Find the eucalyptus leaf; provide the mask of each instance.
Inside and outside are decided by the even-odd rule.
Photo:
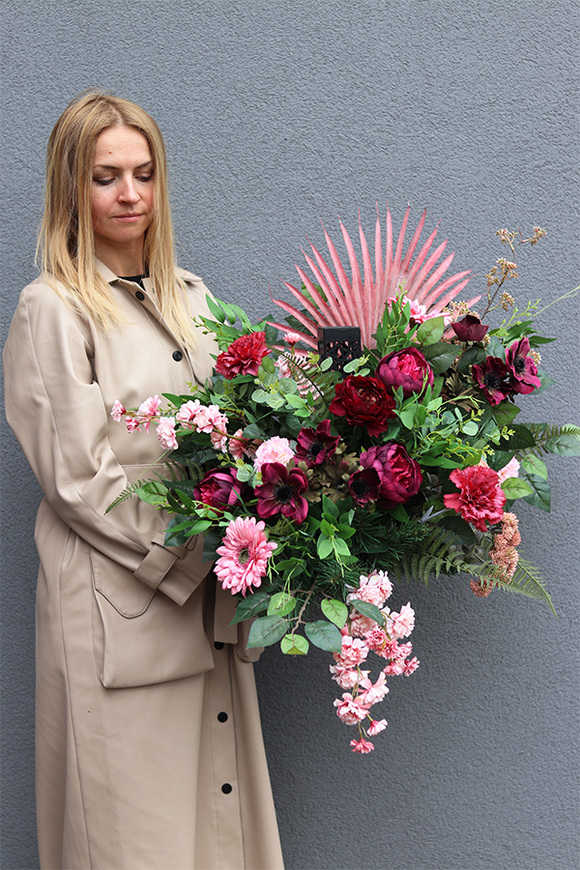
[[[342,635],[336,626],[325,620],[310,622],[305,624],[305,634],[312,643],[319,648],[331,652],[340,652],[342,648]]]
[[[257,618],[251,625],[249,636],[247,643],[247,648],[254,648],[264,646],[268,646],[278,642],[286,634],[288,626],[288,621],[277,616],[266,616]]]

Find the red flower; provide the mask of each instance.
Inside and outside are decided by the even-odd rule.
[[[507,398],[513,391],[511,373],[505,362],[501,358],[495,357],[486,357],[485,361],[483,365],[472,365],[472,373],[474,378],[490,404],[495,405]]]
[[[227,379],[231,379],[237,375],[242,374],[257,375],[262,359],[270,352],[265,342],[265,333],[261,331],[243,335],[233,341],[226,351],[222,352],[217,358],[215,367],[217,372],[221,374]]]
[[[216,508],[224,509],[237,503],[242,494],[243,486],[237,479],[235,468],[213,469],[207,472],[200,484],[194,490],[194,498]]]
[[[274,462],[261,465],[261,471],[263,483],[255,487],[254,491],[258,499],[257,512],[260,517],[269,517],[279,513],[291,520],[295,520],[299,524],[303,522],[307,515],[308,509],[308,503],[302,495],[308,488],[308,480],[303,471],[297,468],[287,469],[282,463]]]
[[[451,481],[459,488],[460,492],[444,495],[445,507],[452,508],[466,520],[482,532],[486,531],[486,521],[493,524],[501,521],[503,516],[503,507],[506,501],[506,497],[499,484],[499,478],[497,472],[483,464],[452,471],[450,475]]]
[[[360,462],[364,469],[373,469],[378,473],[380,480],[379,496],[385,502],[387,507],[406,502],[419,491],[422,481],[422,474],[419,464],[409,456],[404,446],[395,442],[390,442],[381,446],[375,446],[362,454]]]
[[[468,314],[458,321],[451,324],[452,329],[460,340],[466,342],[481,342],[488,330],[488,325],[482,324],[478,316]]]
[[[422,392],[425,382],[430,385],[433,383],[434,377],[430,366],[422,353],[414,348],[408,348],[392,353],[382,358],[376,369],[376,376],[392,391],[402,386],[404,397],[407,398],[413,394]]]
[[[379,497],[381,482],[380,476],[375,468],[366,468],[351,475],[348,484],[349,490],[354,500],[359,504],[363,504],[376,501]]]
[[[345,380],[335,385],[335,397],[330,404],[329,411],[337,416],[344,416],[350,424],[365,426],[370,436],[377,436],[388,428],[388,420],[394,416],[395,402],[385,386],[381,381],[374,377],[348,376]]]
[[[295,455],[296,459],[304,461],[310,467],[322,464],[328,456],[334,453],[340,440],[339,436],[330,436],[330,419],[325,419],[317,426],[316,430],[312,428],[302,428],[298,434]]]
[[[530,350],[530,346],[528,338],[523,338],[516,342],[512,343],[506,352],[506,361],[513,378],[512,385],[514,391],[521,394],[528,394],[542,385],[540,379],[537,375],[537,368],[532,358],[528,355]]]

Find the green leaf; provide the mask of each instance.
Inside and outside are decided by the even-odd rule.
[[[246,620],[253,618],[263,611],[267,609],[270,596],[263,592],[255,592],[240,602],[237,606],[235,615],[230,624],[233,625]]]
[[[390,509],[390,516],[400,522],[406,522],[409,520],[409,516],[403,505],[397,504],[394,508]]]
[[[504,400],[494,407],[492,409],[493,416],[496,422],[500,427],[511,424],[515,417],[520,413],[520,409],[514,404],[508,400]]]
[[[338,518],[340,511],[338,507],[331,499],[324,495],[322,498],[323,513],[333,518]]]
[[[548,452],[554,454],[564,456],[580,455],[580,437],[572,434],[564,433],[548,439],[543,443],[544,449]],[[139,489],[136,493],[139,494]]]
[[[430,344],[422,349],[423,354],[428,361],[435,375],[443,374],[453,363],[457,355],[458,351],[457,347],[451,345],[447,342],[441,342],[434,344]]]
[[[252,624],[247,643],[247,648],[254,648],[264,646],[268,646],[278,642],[287,633],[288,621],[277,616],[267,616],[257,618]]]
[[[484,348],[478,345],[475,345],[470,347],[460,356],[457,367],[459,372],[466,372],[471,365],[482,362],[486,356]]]
[[[509,427],[514,433],[506,439],[502,438],[499,443],[498,448],[504,451],[515,451],[525,449],[529,447],[533,447],[536,443],[533,435],[527,427],[523,425],[514,424]]]
[[[335,537],[332,542],[333,544],[333,548],[336,554],[342,556],[350,556],[350,550],[348,545],[345,540],[339,537]]]
[[[526,474],[526,479],[531,487],[533,492],[529,495],[524,497],[525,501],[534,506],[547,512],[551,511],[551,489],[546,479],[538,475],[532,474]]]
[[[214,300],[209,294],[206,294],[206,302],[210,311],[219,323],[225,323],[225,313],[220,305],[218,300]]]
[[[243,433],[243,437],[250,439],[259,439],[263,440],[267,439],[268,435],[257,423],[252,423],[244,428]]]
[[[319,559],[323,560],[329,557],[333,551],[333,547],[332,540],[326,537],[320,536],[317,541],[317,552]]]
[[[405,427],[410,430],[414,428],[413,427],[415,422],[415,407],[408,407],[398,412],[398,416]]]
[[[351,606],[362,615],[376,622],[380,625],[383,625],[385,621],[383,615],[378,607],[371,603],[356,599],[351,602]]]
[[[167,498],[169,491],[165,485],[158,481],[150,481],[137,489],[135,493],[141,500],[149,504],[157,506],[162,506],[166,504]]]
[[[342,629],[346,622],[348,615],[348,607],[342,602],[336,599],[323,599],[321,603],[321,608],[326,618],[340,629]]]
[[[416,337],[421,344],[431,344],[439,342],[443,334],[445,327],[443,316],[430,318],[422,323],[417,330]]]
[[[535,475],[540,477],[545,480],[547,480],[548,476],[547,468],[545,462],[540,458],[532,454],[530,454],[522,460],[522,468],[531,475]]]
[[[283,654],[290,655],[307,655],[309,648],[309,643],[303,636],[295,634],[286,634],[281,641],[280,647]]]
[[[479,428],[477,423],[473,420],[469,420],[464,424],[462,428],[462,432],[469,436],[474,436],[478,434]]]
[[[524,479],[513,477],[503,481],[501,487],[507,499],[511,500],[525,497],[531,495],[533,492],[532,488]]]
[[[270,601],[267,611],[268,615],[273,615],[282,617],[292,612],[295,608],[297,603],[295,598],[287,592],[282,591],[273,595]]]
[[[340,652],[342,648],[342,637],[337,627],[329,622],[323,620],[311,622],[305,624],[305,633],[310,641],[319,648],[331,652]]]

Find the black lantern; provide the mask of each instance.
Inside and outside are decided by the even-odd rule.
[[[359,327],[345,326],[341,327],[318,327],[318,352],[321,361],[329,357],[333,360],[331,369],[343,372],[345,364],[361,356],[361,339]]]

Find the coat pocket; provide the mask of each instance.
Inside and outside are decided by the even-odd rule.
[[[155,684],[191,676],[210,670],[214,666],[212,652],[203,627],[203,581],[182,607],[161,593],[150,590],[137,580],[132,573],[97,551],[91,550],[93,597],[92,625],[94,653],[99,680],[107,688],[125,688]],[[116,608],[106,590],[119,589],[123,609]]]

